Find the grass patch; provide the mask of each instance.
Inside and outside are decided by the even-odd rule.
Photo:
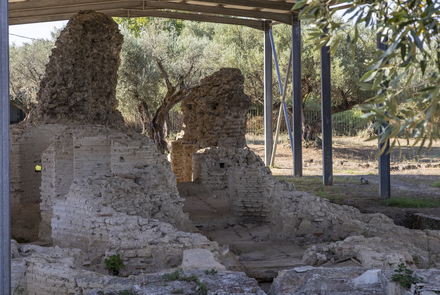
[[[334,176],[333,183],[334,181],[334,185],[324,186],[323,183],[322,176],[310,176],[300,177],[284,176],[280,176],[274,175],[278,180],[282,180],[293,183],[298,191],[306,191],[314,194],[319,197],[328,199],[337,203],[339,203],[344,200],[347,196],[345,192],[347,187],[340,185],[353,183],[357,181],[350,177],[338,176]]]
[[[440,187],[440,180],[436,181],[431,185],[435,187]]]
[[[440,200],[427,199],[405,198],[391,198],[389,199],[383,200],[382,203],[383,204],[387,206],[403,208],[431,208],[440,207]]]
[[[345,173],[348,174],[356,175],[359,174],[363,174],[363,172],[359,171],[349,170],[345,170]]]

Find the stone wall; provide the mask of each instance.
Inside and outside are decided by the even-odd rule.
[[[85,259],[86,258],[79,249],[63,249],[56,247],[42,247],[31,245],[20,245],[12,240],[12,274],[11,295],[54,295],[66,294],[76,295],[117,294],[121,292],[140,295],[161,294],[174,294],[176,290],[182,289],[182,294],[192,294],[196,291],[194,282],[174,281],[165,282],[163,278],[164,272],[147,274],[140,269],[136,269],[133,274],[128,277],[114,276],[108,275],[107,270],[101,268],[97,273],[94,263]],[[228,294],[250,294],[261,295],[265,294],[258,286],[258,281],[248,278],[243,272],[219,271],[214,275],[204,273],[207,269],[200,264],[197,268],[185,273],[185,277],[194,274],[198,279],[206,284],[210,292],[217,292],[221,290]],[[164,246],[165,250],[174,250],[167,253],[168,257],[183,252],[179,247],[172,249],[172,245],[165,245],[161,239],[169,238],[174,239],[174,235],[182,236],[180,233],[159,222],[152,222],[151,226],[156,229],[156,235],[163,238],[157,238],[156,247]],[[188,234],[180,238],[184,240],[186,248],[190,241],[203,240],[202,236],[195,234]],[[126,266],[131,268],[132,259],[126,256],[132,257],[133,252],[127,255],[121,256]],[[148,254],[142,254],[143,257],[148,256]],[[183,262],[181,258],[178,265]],[[144,250],[138,250],[138,254]],[[161,230],[166,229],[166,233]]]
[[[222,189],[227,189],[229,193],[230,212],[241,222],[268,222],[270,213],[268,202],[272,193],[275,181],[271,174],[270,170],[264,164],[260,158],[248,148],[240,148],[230,149],[215,147],[212,147],[200,150],[193,154],[193,164],[192,166],[194,182],[199,182],[209,189],[215,190]]]
[[[230,210],[241,222],[270,222],[270,212],[269,199],[273,192],[273,190],[275,179],[263,169],[244,166],[233,168],[229,175]]]
[[[109,17],[101,13],[86,11],[73,16],[57,40],[48,64],[37,95],[37,108],[31,111],[28,121],[11,126],[11,171],[12,237],[35,241],[39,233],[40,215],[40,183],[42,192],[43,221],[41,235],[46,241],[50,235],[50,215],[44,216],[50,209],[51,203],[49,199],[65,195],[75,173],[77,177],[94,174],[103,171],[109,171],[110,159],[110,143],[96,143],[107,150],[92,150],[93,144],[83,144],[76,154],[76,162],[82,162],[80,166],[70,167],[76,163],[72,159],[72,143],[67,144],[68,139],[63,139],[61,134],[49,147],[51,137],[72,124],[99,124],[123,128],[124,122],[121,113],[116,110],[117,102],[115,95],[119,62],[119,54],[123,40],[116,23]],[[42,173],[35,173],[35,166],[42,163],[42,155],[46,149]],[[41,174],[46,175],[42,182]],[[87,157],[87,162],[80,160]],[[108,141],[107,137],[102,140]]]
[[[141,271],[149,273],[163,269],[176,267],[180,265],[184,249],[203,248],[218,252],[218,247],[216,243],[211,243],[205,236],[179,231],[169,224],[156,221],[148,217],[143,218],[133,214],[134,207],[126,205],[126,211],[131,211],[131,215],[119,213],[111,207],[105,206],[98,200],[91,200],[87,197],[82,198],[72,192],[67,197],[66,202],[58,202],[54,207],[53,232],[54,244],[64,247],[72,247],[82,249],[88,256],[90,261],[102,261],[104,256],[120,254],[126,266],[121,273],[127,275]],[[150,212],[146,212],[142,215],[147,216]]]
[[[11,208],[11,227],[12,237],[33,241],[37,240],[41,218],[39,205],[40,201],[40,186],[43,173],[35,172],[36,165],[41,165],[41,158],[43,153],[49,146],[51,137],[66,127],[59,125],[45,125],[33,126],[22,123],[11,125],[10,130],[10,166]]]
[[[226,148],[241,148],[246,146],[245,131],[246,133],[246,116],[251,103],[250,98],[244,93],[243,86],[244,78],[239,69],[227,68],[223,68],[202,80],[199,86],[193,88],[188,96],[182,103],[181,107],[183,114],[183,129],[176,142],[172,143],[171,158],[173,171],[176,173],[178,182],[184,182],[191,181],[192,177],[191,163],[192,153],[200,149],[216,146]]]
[[[104,14],[91,11],[83,11],[72,17],[57,39],[45,71],[45,75],[41,82],[37,96],[37,109],[32,112],[30,120],[35,122],[54,123],[63,123],[75,121],[79,123],[92,123],[103,124],[117,127],[124,124],[122,116],[116,109],[117,105],[116,94],[117,72],[120,63],[119,54],[123,41],[123,37],[120,33],[117,25],[112,18]]]
[[[170,154],[172,169],[175,174],[176,174],[177,178],[177,183],[188,182],[193,181],[193,172],[192,168],[193,154],[196,153],[199,148],[196,144],[188,144],[178,140],[171,143],[171,154]]]
[[[194,88],[182,104],[183,120],[183,130],[176,141],[172,142],[171,158],[172,168],[177,177],[177,182],[197,182],[203,184],[207,189],[216,190],[229,190],[230,212],[242,222],[269,222],[269,211],[267,202],[273,189],[274,181],[261,159],[246,147],[246,116],[251,103],[250,99],[243,93],[243,86],[244,78],[238,69],[225,68],[204,79],[198,87]]]
[[[70,128],[66,128],[66,132],[59,133],[54,136],[49,146],[44,152],[42,156],[42,171],[41,194],[41,200],[40,207],[42,220],[39,229],[39,240],[51,242],[51,228],[52,208],[55,199],[63,198],[68,193],[74,177],[73,159],[74,155],[73,142],[73,138],[72,133],[67,130]]]
[[[40,231],[40,239],[50,242],[52,234],[51,224],[53,215],[52,208],[60,200],[64,200],[68,194],[87,202],[103,202],[118,212],[150,218],[155,218],[172,224],[183,230],[192,230],[192,225],[187,216],[182,211],[182,200],[178,194],[175,177],[171,170],[165,156],[161,154],[151,140],[142,135],[128,135],[118,131],[101,126],[80,126],[73,126],[54,137],[50,145],[43,155],[43,167],[41,189],[41,212],[43,218]],[[78,218],[79,225],[85,221],[74,212],[71,212],[73,220]],[[71,231],[75,231],[74,226],[75,222],[66,220]]]
[[[319,243],[326,243],[326,246],[310,247],[303,258],[306,263],[316,265],[343,260],[347,258],[354,258],[365,267],[384,268],[395,268],[398,264],[403,263],[421,268],[440,267],[440,231],[427,231],[411,230],[394,224],[393,220],[382,214],[362,214],[358,209],[344,205],[343,206],[331,203],[327,200],[310,194],[306,192],[296,191],[291,183],[280,182],[275,185],[274,191],[269,198],[271,226],[271,240],[277,242],[289,241],[299,245]]]

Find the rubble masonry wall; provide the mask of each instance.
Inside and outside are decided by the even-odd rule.
[[[87,123],[104,124],[109,126],[118,127],[124,124],[123,118],[120,112],[116,109],[118,104],[116,97],[117,71],[120,61],[119,55],[123,42],[123,37],[119,30],[117,23],[110,17],[104,14],[91,11],[82,11],[72,17],[57,39],[45,71],[45,75],[41,81],[37,98],[37,109],[33,111],[30,117],[31,121],[41,123],[66,123],[74,121],[83,124]]]
[[[223,68],[202,80],[199,86],[193,88],[186,99],[182,103],[181,107],[183,115],[183,129],[177,140],[172,143],[171,157],[172,169],[176,173],[178,182],[187,182],[192,181],[192,154],[198,150],[209,147],[236,148],[241,148],[246,146],[245,132],[246,132],[246,116],[252,100],[244,93],[243,81],[244,83],[244,78],[239,69],[229,68]]]

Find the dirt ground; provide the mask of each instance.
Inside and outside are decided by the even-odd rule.
[[[366,213],[372,213],[379,212],[385,214],[394,219],[395,223],[409,227],[414,227],[414,213],[421,213],[431,216],[440,217],[440,207],[430,208],[402,208],[386,206],[379,196],[379,184],[377,152],[377,142],[365,142],[363,138],[351,137],[333,137],[333,185],[325,187],[322,183],[322,148],[303,148],[302,152],[303,164],[303,178],[293,178],[293,161],[292,152],[288,140],[285,136],[279,140],[275,162],[271,169],[273,174],[278,178],[293,182],[299,190],[304,190],[312,192],[318,196],[325,197],[336,203],[354,206]],[[435,143],[428,153],[425,148],[418,155],[417,148],[411,146],[412,142],[408,144],[406,140],[401,140],[401,151],[395,147],[390,155],[391,161],[391,198],[414,198],[432,200],[440,200],[440,142]],[[264,160],[264,144],[262,136],[247,135],[248,146]],[[368,184],[362,184],[361,178],[367,180]]]

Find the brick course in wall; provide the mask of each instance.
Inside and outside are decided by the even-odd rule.
[[[41,165],[43,152],[47,149],[50,143],[50,139],[57,133],[65,128],[65,126],[59,125],[28,125],[24,122],[10,126],[10,151],[11,159],[10,170],[11,178],[10,183],[11,193],[11,229],[12,237],[33,241],[37,239],[39,231],[39,225],[41,220],[40,207],[40,186],[43,173],[35,172],[36,165]]]
[[[103,202],[118,212],[149,218],[155,218],[172,224],[183,230],[191,231],[193,227],[187,216],[182,211],[182,198],[180,198],[176,186],[176,178],[170,169],[168,162],[150,139],[142,135],[128,135],[118,131],[101,126],[84,125],[72,126],[61,134],[56,136],[43,156],[43,167],[41,188],[42,194],[41,208],[43,219],[39,236],[43,240],[50,241],[52,233],[51,225],[53,214],[52,209],[58,201],[65,201],[67,195],[74,196],[81,200],[89,198],[90,200],[77,202]],[[75,204],[64,205],[70,215],[69,228],[72,232],[72,240],[80,242],[87,238],[87,227],[81,232],[86,216],[80,216],[82,211],[75,212]],[[75,247],[85,248],[85,246],[79,246],[74,243]],[[73,224],[78,217],[79,224]]]
[[[223,69],[204,79],[198,87],[194,88],[182,104],[181,108],[183,113],[183,129],[177,140],[172,143],[171,161],[173,170],[177,177],[177,182],[197,182],[203,184],[207,189],[218,190],[224,189],[229,191],[231,213],[241,221],[246,222],[265,222],[269,221],[270,210],[267,201],[270,197],[274,186],[274,180],[271,176],[270,171],[264,164],[261,159],[246,147],[246,115],[251,103],[250,98],[244,94],[243,89],[244,78],[238,69],[229,69]]]
[[[227,148],[239,148],[247,146],[245,137],[246,129],[246,114],[251,104],[251,100],[244,92],[243,82],[244,78],[239,69],[229,68],[223,68],[202,80],[199,86],[193,88],[188,96],[182,103],[181,107],[183,115],[183,129],[177,140],[172,143],[171,155],[172,167],[178,182],[189,182],[193,180],[192,165],[192,154],[200,149],[217,146]]]
[[[209,189],[228,189],[229,195],[230,212],[241,222],[268,222],[270,219],[270,207],[268,201],[272,195],[275,181],[271,174],[270,169],[266,167],[261,159],[248,148],[225,149],[227,148],[210,147],[199,151],[193,155],[193,165],[194,181],[202,183]]]

